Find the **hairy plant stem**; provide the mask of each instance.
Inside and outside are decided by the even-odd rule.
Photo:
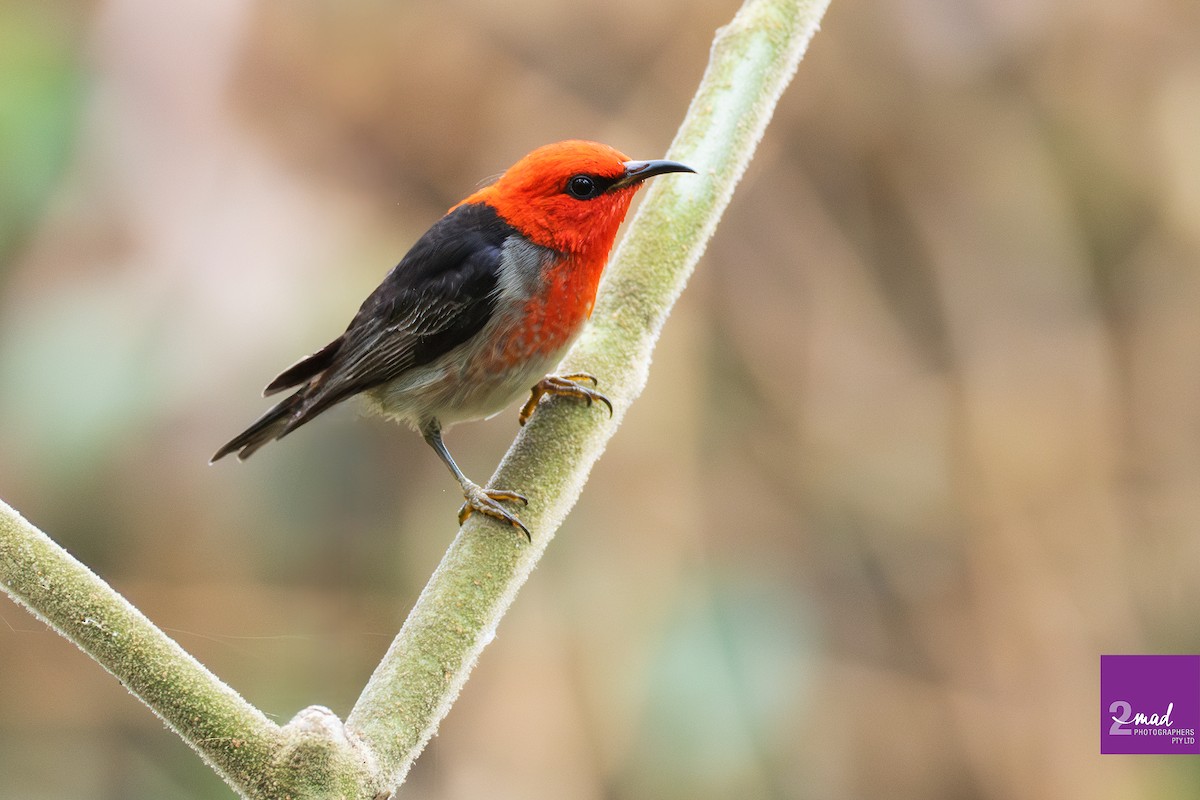
[[[233,788],[248,797],[323,797],[330,784],[356,790],[371,785],[374,773],[369,751],[355,747],[342,735],[331,737],[318,711],[309,710],[281,728],[212,674],[99,577],[0,500],[0,583],[11,597],[83,650],[148,706],[187,743]],[[325,768],[297,772],[291,767],[298,760]]]

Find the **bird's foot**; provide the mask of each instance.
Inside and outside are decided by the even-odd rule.
[[[531,533],[517,516],[503,507],[500,502],[509,502],[527,505],[528,501],[523,495],[512,491],[495,489],[486,489],[469,482],[463,485],[465,500],[458,513],[460,526],[475,512],[509,524],[519,529],[526,539],[531,542]]]
[[[525,425],[536,409],[543,396],[565,396],[585,401],[589,407],[598,401],[607,406],[610,416],[613,414],[613,406],[608,398],[594,388],[598,382],[594,375],[581,372],[562,375],[552,374],[545,377],[532,388],[530,397],[519,412],[519,425]]]

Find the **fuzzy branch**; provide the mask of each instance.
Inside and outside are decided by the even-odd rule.
[[[331,772],[337,772],[339,786],[368,785],[367,757],[342,740],[329,736],[320,716],[310,710],[285,727],[276,725],[201,665],[110,586],[0,500],[0,583],[10,596],[97,661],[181,736],[232,787],[247,797],[319,797],[309,774],[298,774],[289,767],[297,758],[326,766],[320,779],[328,784]]]
[[[497,625],[579,495],[591,469],[646,382],[652,350],[670,310],[691,275],[828,5],[828,0],[748,0],[731,23],[717,33],[707,71],[667,157],[694,166],[700,174],[671,176],[653,183],[612,260],[589,328],[567,357],[563,371],[588,371],[598,376],[616,411],[611,419],[602,411],[566,401],[546,404],[519,435],[493,477],[491,484],[523,492],[531,502],[520,514],[534,535],[528,545],[510,530],[476,515],[463,527],[347,719],[347,731],[373,749],[387,786],[398,786],[452,704],[484,646],[493,638]]]

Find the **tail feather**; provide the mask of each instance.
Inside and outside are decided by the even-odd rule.
[[[339,337],[311,355],[292,365],[268,384],[263,394],[267,396],[300,385],[298,390],[272,407],[247,429],[219,449],[210,460],[210,464],[236,451],[239,460],[244,460],[269,442],[283,437],[341,399],[345,394],[334,396],[320,389],[322,373],[329,369],[345,338]]]
[[[278,439],[285,435],[308,418],[300,415],[304,407],[306,391],[302,389],[272,407],[247,429],[219,449],[209,461],[213,463],[227,455],[236,452],[239,460],[244,460],[270,441]]]
[[[262,393],[265,397],[285,389],[294,387],[306,382],[320,374],[330,367],[342,344],[344,337],[339,337],[316,352],[302,359],[287,369],[268,384]]]

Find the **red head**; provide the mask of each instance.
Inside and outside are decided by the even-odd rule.
[[[588,141],[568,140],[538,148],[513,165],[493,184],[468,197],[463,203],[483,202],[494,207],[507,222],[536,244],[586,259],[606,258],[635,193],[646,178],[669,172],[695,172],[690,167],[672,161],[633,161],[612,147]]]

